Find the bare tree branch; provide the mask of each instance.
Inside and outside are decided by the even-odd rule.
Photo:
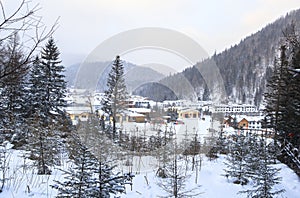
[[[35,14],[41,9],[38,3],[30,8],[30,1],[22,0],[15,10],[11,13],[7,14],[5,10],[5,6],[1,0],[0,1],[0,7],[4,21],[0,21],[0,48],[6,43],[13,42],[9,39],[16,39],[16,35],[21,36],[21,42],[17,44],[19,45],[24,55],[21,62],[17,65],[6,67],[0,60],[0,82],[8,76],[12,75],[16,72],[21,68],[26,68],[25,65],[29,65],[32,61],[32,57],[41,44],[43,42],[49,38],[56,30],[58,26],[58,18],[52,26],[48,29],[42,22],[42,17]],[[15,53],[15,50],[11,48],[11,53]],[[11,55],[5,58],[12,58]]]

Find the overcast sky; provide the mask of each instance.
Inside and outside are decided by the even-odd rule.
[[[215,51],[220,52],[241,40],[252,33],[254,33],[269,23],[284,15],[289,11],[300,8],[300,0],[32,0],[33,4],[38,2],[42,8],[39,13],[43,18],[44,22],[49,26],[59,17],[59,27],[55,33],[54,37],[61,52],[62,58],[65,64],[72,64],[80,61],[94,49],[98,45],[103,41],[121,32],[135,28],[150,27],[159,27],[172,29],[183,33],[197,41],[211,56]]]

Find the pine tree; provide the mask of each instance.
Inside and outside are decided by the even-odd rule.
[[[45,121],[40,117],[40,112],[38,111],[33,114],[33,118],[30,118],[29,123],[29,131],[28,137],[29,143],[26,148],[31,151],[29,158],[35,160],[35,164],[37,168],[37,173],[45,175],[46,174],[51,174],[50,167],[57,163],[57,159],[54,157],[59,153],[57,143],[58,138],[55,134],[52,124],[45,125]]]
[[[286,31],[285,35],[288,45],[290,53],[289,60],[289,77],[288,75],[289,83],[287,88],[288,90],[287,97],[286,110],[284,116],[285,123],[287,126],[287,132],[289,133],[289,137],[291,142],[294,146],[299,147],[300,143],[300,125],[299,121],[300,117],[300,76],[298,73],[294,73],[295,70],[300,69],[300,37],[296,30],[295,24],[291,24],[290,29]]]
[[[69,137],[68,146],[69,154],[70,158],[74,164],[69,170],[63,170],[65,177],[65,181],[56,181],[56,184],[51,187],[59,190],[58,197],[79,197],[77,198],[86,197],[90,197],[91,189],[95,188],[96,184],[94,180],[94,171],[97,164],[97,160],[92,154],[87,147],[82,144],[79,137],[75,134]]]
[[[124,69],[120,56],[117,56],[112,65],[112,68],[109,74],[108,80],[107,81],[107,85],[108,89],[105,91],[105,95],[102,102],[102,106],[103,106],[102,110],[109,115],[112,119],[113,126],[112,129],[113,137],[115,137],[116,133],[116,124],[117,114],[123,113],[122,112],[126,106],[126,102],[127,94],[124,76]]]
[[[16,67],[17,69],[12,74],[2,78],[0,82],[0,109],[1,113],[0,118],[0,125],[1,131],[6,131],[6,138],[10,141],[17,145],[21,145],[20,142],[25,140],[25,136],[24,132],[26,127],[25,124],[25,113],[24,115],[26,104],[25,100],[26,96],[26,76],[28,72],[28,65],[22,63],[24,56],[21,48],[19,42],[18,36],[14,35],[9,41],[1,50],[1,68],[4,70],[9,70]]]
[[[174,150],[174,141],[175,141],[173,137],[168,134],[173,133],[171,127],[169,132],[167,127],[166,125],[165,130],[163,133],[159,128],[158,135],[158,140],[160,144],[160,148],[156,150],[156,157],[159,164],[158,170],[157,170],[156,174],[158,177],[165,178],[167,177],[166,169],[167,163],[171,160]],[[159,134],[162,133],[164,134]]]
[[[273,75],[269,81],[267,87],[268,89],[265,95],[266,103],[266,117],[269,122],[269,126],[275,128],[275,140],[277,140],[277,136],[283,143],[283,140],[292,140],[296,145],[299,144],[300,125],[298,121],[300,118],[300,96],[299,92],[300,84],[299,86],[300,79],[299,75],[293,73],[293,71],[300,68],[300,39],[296,32],[295,28],[295,24],[291,24],[288,29],[285,30],[284,35],[285,43],[281,45],[280,52],[281,52],[279,61],[276,61],[275,64]]]
[[[61,108],[66,106],[66,103],[64,99],[66,90],[66,84],[65,77],[63,74],[64,70],[64,66],[61,65],[61,61],[59,59],[60,54],[56,45],[53,38],[50,38],[43,49],[41,53],[40,66],[41,71],[40,75],[42,82],[40,82],[44,91],[44,103],[45,107],[43,113],[47,116],[63,112]]]
[[[69,124],[66,120],[66,116],[63,107],[67,104],[64,100],[66,89],[66,84],[63,73],[64,69],[59,58],[59,52],[54,42],[53,38],[50,38],[42,50],[40,60],[37,56],[33,63],[30,78],[30,83],[29,98],[31,107],[28,111],[28,123],[31,129],[29,136],[30,142],[29,149],[32,152],[31,157],[38,160],[38,174],[50,174],[49,166],[60,163],[57,156],[62,146],[60,138],[62,137],[62,125]]]
[[[299,155],[300,135],[300,125],[299,121],[300,117],[300,76],[298,72],[296,72],[300,67],[300,37],[296,30],[294,22],[284,31],[284,43],[281,47],[281,53],[280,60],[274,69],[273,75],[268,83],[268,91],[265,96],[266,102],[266,118],[269,122],[269,126],[273,127],[275,130],[274,144],[279,145],[276,140],[280,141],[281,154],[276,157],[297,171],[299,171],[299,160],[297,156]],[[279,150],[277,145],[276,151],[277,154]]]
[[[64,99],[66,91],[66,84],[65,77],[63,74],[64,70],[64,66],[60,65],[59,54],[60,54],[57,47],[54,42],[53,38],[50,38],[43,49],[41,53],[41,58],[36,58],[33,64],[30,81],[31,85],[30,90],[31,91],[30,98],[32,105],[32,111],[40,110],[40,116],[46,120],[51,118],[57,121],[61,118],[59,117],[63,112],[62,108],[66,106],[66,102]]]
[[[254,184],[253,183],[252,189],[238,192],[241,193],[246,193],[248,198],[257,197],[272,198],[276,196],[276,198],[277,196],[285,191],[284,189],[276,190],[272,190],[275,185],[280,183],[281,178],[277,176],[280,169],[272,166],[272,157],[270,157],[270,154],[267,149],[265,140],[261,139],[258,143],[255,151],[252,151],[255,156],[256,154],[255,158],[253,155],[251,175],[249,175],[249,178],[251,178]]]
[[[111,193],[112,194],[125,193],[125,185],[127,180],[131,180],[132,175],[131,174],[125,175],[123,175],[119,173],[114,173],[113,170],[116,166],[109,166],[109,160],[104,163],[100,161],[98,161],[97,166],[98,164],[98,168],[96,171],[97,176],[98,176],[95,180],[97,186],[91,193],[94,197],[98,197],[109,198]]]
[[[202,98],[203,101],[208,101],[210,99],[210,95],[209,90],[207,85],[205,83],[205,86]]]
[[[246,144],[245,137],[241,135],[236,137],[236,141],[232,141],[230,144],[230,151],[228,155],[227,160],[225,163],[226,167],[225,171],[226,173],[225,175],[228,179],[229,177],[233,178],[233,183],[238,184],[244,185],[248,183],[248,178],[246,168],[247,165],[246,160],[247,156],[249,153]]]
[[[86,123],[81,123],[77,131],[73,135],[68,138],[68,149],[70,158],[74,164],[73,168],[64,172],[65,176],[65,182],[56,181],[56,185],[51,186],[59,190],[58,197],[110,197],[111,194],[125,193],[125,184],[134,176],[130,174],[122,174],[114,172],[115,164],[114,159],[116,158],[109,155],[113,153],[112,144],[107,137],[106,138],[104,133],[100,134],[99,125],[97,121],[96,116],[92,114]]]
[[[266,112],[266,117],[270,127],[273,127],[275,130],[275,139],[279,137],[286,138],[285,127],[285,122],[283,118],[285,110],[287,96],[288,80],[288,69],[287,50],[286,46],[282,45],[280,49],[280,59],[279,61],[275,59],[275,63],[274,72],[271,78],[268,83],[267,88],[267,92],[265,93],[265,97],[267,101],[265,112]]]

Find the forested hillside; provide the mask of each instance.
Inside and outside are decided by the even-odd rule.
[[[186,69],[181,73],[162,79],[160,82],[165,85],[172,85],[176,82],[178,93],[183,93],[176,96],[180,98],[208,99],[206,85],[198,69],[204,66],[203,65],[211,64],[211,61],[214,61],[218,67],[223,78],[225,89],[228,96],[228,100],[223,100],[226,101],[250,103],[258,105],[261,103],[263,94],[265,90],[267,80],[270,76],[272,72],[275,57],[279,50],[279,46],[283,40],[283,32],[290,23],[295,22],[297,31],[299,31],[300,23],[300,10],[296,10],[291,12],[284,17],[282,17],[275,21],[256,33],[249,36],[244,39],[238,44],[220,53],[214,55],[208,59],[198,63],[194,66]],[[151,83],[147,88],[147,92],[138,89],[134,94],[141,94],[145,96],[151,96],[155,91],[155,84]],[[193,90],[188,95],[183,85],[181,89],[181,83],[183,78],[188,80],[191,85]],[[165,93],[161,92],[161,99],[165,98]]]

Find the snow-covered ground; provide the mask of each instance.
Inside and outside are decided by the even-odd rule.
[[[224,163],[225,159],[225,155],[221,155],[219,158],[212,161],[210,161],[205,157],[203,155],[203,160],[201,170],[198,175],[198,180],[197,185],[195,182],[196,178],[195,171],[191,176],[186,183],[187,190],[190,189],[197,188],[199,192],[204,193],[196,197],[214,198],[218,198],[220,197],[225,198],[242,197],[240,198],[246,197],[246,194],[237,194],[239,191],[249,189],[250,185],[243,186],[231,183],[223,176],[225,167]],[[159,185],[159,181],[160,179],[155,176],[157,170],[142,172],[137,174],[133,180],[132,191],[130,186],[127,186],[127,194],[123,194],[121,197],[125,198],[126,197],[154,198],[160,196],[166,195],[165,193]],[[277,164],[276,167],[280,167],[282,172],[278,175],[282,177],[282,181],[280,185],[275,187],[280,189],[284,189],[287,191],[281,197],[294,198],[298,198],[300,194],[300,178],[290,169],[286,165],[282,164]]]
[[[5,183],[4,191],[0,193],[0,197],[11,198],[18,197],[22,198],[27,197],[35,197],[42,198],[55,197],[57,193],[56,189],[52,189],[49,185],[54,184],[54,180],[63,180],[63,176],[59,170],[59,168],[66,169],[68,168],[68,163],[64,163],[61,167],[57,167],[50,176],[43,176],[35,174],[30,166],[31,162],[22,158],[23,154],[21,151],[11,150],[10,161],[10,167],[7,174],[10,179]],[[187,190],[190,189],[197,188],[197,192],[204,193],[196,197],[218,198],[217,197],[227,198],[238,197],[246,197],[246,194],[238,195],[237,194],[240,190],[244,190],[250,187],[249,185],[242,187],[242,186],[230,183],[222,174],[224,173],[225,164],[224,166],[225,156],[221,155],[220,157],[210,162],[205,156],[202,156],[202,165],[197,178],[197,183],[195,183],[196,177],[195,171],[191,172],[191,176],[186,183]],[[126,187],[126,194],[122,194],[121,197],[139,197],[150,198],[165,195],[159,184],[160,178],[156,177],[157,163],[153,157],[145,156],[141,158],[137,157],[134,160],[134,165],[133,172],[135,175],[132,188],[128,184]],[[282,182],[277,188],[286,190],[282,197],[293,198],[298,198],[300,194],[300,179],[293,171],[283,164],[278,164],[275,166],[281,168],[280,176],[282,177]],[[123,166],[122,170],[127,173],[127,167]],[[27,167],[23,165],[27,163]]]
[[[0,195],[0,197],[10,198],[19,197],[34,197],[41,198],[56,197],[57,191],[49,186],[55,183],[53,180],[63,181],[63,176],[60,169],[68,170],[70,163],[67,163],[68,159],[63,159],[61,166],[54,169],[51,175],[42,176],[35,173],[31,165],[32,161],[23,158],[24,152],[10,149],[9,164],[9,168],[6,174],[7,180],[3,191]],[[187,189],[197,188],[197,192],[204,193],[196,197],[214,198],[223,197],[221,198],[246,197],[245,193],[237,196],[237,192],[244,190],[250,187],[249,185],[243,187],[239,185],[233,184],[227,180],[227,178],[223,176],[225,167],[224,162],[226,157],[222,155],[220,157],[210,162],[205,156],[202,156],[202,165],[197,177],[197,183],[195,183],[196,177],[196,173],[192,172],[190,177],[186,183]],[[160,179],[156,177],[156,172],[158,168],[158,162],[154,157],[148,156],[131,156],[133,165],[131,170],[135,175],[132,188],[128,184],[126,187],[126,194],[122,194],[121,197],[143,197],[148,198],[161,196],[165,194],[158,183]],[[204,119],[187,119],[183,120],[185,124],[167,124],[168,132],[170,127],[174,129],[177,138],[182,140],[185,136],[187,130],[190,139],[192,138],[196,131],[203,142],[204,137],[210,136],[209,129],[212,125],[210,116],[205,116]],[[279,176],[282,176],[282,182],[277,188],[286,190],[282,197],[293,198],[298,198],[300,194],[300,179],[293,171],[283,164],[277,164],[276,166],[282,169]],[[156,135],[157,131],[151,129],[151,124],[137,123],[127,123],[122,127],[129,133],[141,133],[136,135],[143,135],[145,130],[146,136]],[[130,167],[124,165],[124,161],[120,161],[119,165],[117,171],[128,172]],[[162,125],[162,130],[165,130],[166,125]],[[1,172],[0,177],[2,177]]]
[[[205,136],[206,137],[210,136],[209,129],[210,128],[218,125],[214,121],[212,125],[211,116],[204,116],[203,119],[194,119],[192,118],[188,119],[184,119],[182,120],[184,124],[176,124],[174,123],[162,124],[154,126],[152,124],[148,123],[141,123],[129,122],[123,123],[122,127],[124,132],[127,134],[138,136],[144,136],[149,137],[152,135],[157,135],[157,130],[158,128],[162,130],[164,133],[166,129],[169,133],[170,129],[175,135],[176,133],[176,137],[179,142],[185,138],[185,137],[187,133],[188,139],[192,139],[195,135],[196,132],[199,138],[200,136],[200,140],[203,141]]]
[[[0,193],[0,197],[10,198],[37,197],[56,197],[57,192],[49,186],[54,183],[53,180],[61,180],[62,178],[61,172],[57,169],[53,169],[52,175],[37,175],[32,166],[32,161],[27,159],[23,157],[25,153],[24,151],[15,150],[11,149],[8,159],[9,161],[9,168],[6,173],[6,178],[8,178],[5,183],[4,188],[2,193]],[[67,168],[66,164],[64,164],[59,168]],[[2,179],[2,172],[1,177]]]

